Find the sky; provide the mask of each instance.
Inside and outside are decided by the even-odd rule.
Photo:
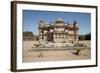
[[[71,24],[72,22],[76,20],[79,26],[79,34],[86,34],[90,32],[91,32],[91,14],[89,13],[84,13],[80,12],[82,13],[78,12],[67,12],[53,11],[46,11],[32,10],[23,10],[23,32],[28,31],[34,32],[33,33],[34,35],[38,35],[39,32],[38,27],[39,22],[42,18],[45,22],[49,23],[50,22],[54,22],[58,17],[62,19],[66,24],[67,22]]]

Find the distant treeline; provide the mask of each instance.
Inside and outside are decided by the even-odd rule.
[[[28,31],[24,31],[26,32],[23,32],[23,36],[34,36],[32,32]]]
[[[79,40],[91,40],[91,33],[86,33],[88,34],[80,35],[79,36]]]
[[[38,40],[38,36],[33,34],[34,33],[30,31],[26,31],[24,32],[23,33],[23,39],[26,40]]]

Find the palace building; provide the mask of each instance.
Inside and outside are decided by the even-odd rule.
[[[46,42],[44,43],[49,42],[51,42],[56,45],[58,44],[58,46],[63,46],[61,45],[68,46],[70,44],[74,44],[78,43],[79,39],[78,31],[79,29],[78,23],[75,21],[71,23],[73,24],[65,23],[61,18],[57,18],[54,22],[47,23],[45,22],[46,21],[40,20],[38,28],[39,28],[39,42],[41,43]]]

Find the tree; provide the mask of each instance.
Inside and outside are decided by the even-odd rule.
[[[85,36],[83,35],[79,35],[79,40],[85,40]]]
[[[79,36],[79,40],[91,40],[91,33],[86,33],[88,34],[80,35]]]
[[[91,40],[91,33],[89,33],[85,35],[85,40]]]

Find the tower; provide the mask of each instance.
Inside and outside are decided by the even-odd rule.
[[[78,33],[79,27],[77,21],[75,21],[73,22],[74,32],[74,44],[78,43],[79,39],[78,40],[79,36]]]
[[[43,31],[45,23],[43,20],[40,20],[38,27],[39,31],[39,42],[42,43],[44,39],[44,36],[43,38],[44,34],[44,31]]]

